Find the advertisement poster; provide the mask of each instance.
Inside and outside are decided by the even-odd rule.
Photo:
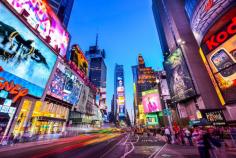
[[[207,110],[201,110],[202,117],[206,119],[210,122],[214,124],[212,125],[225,125],[226,123],[226,121],[222,110],[218,110],[211,109]]]
[[[116,85],[118,85],[117,90],[117,103],[119,110],[118,108],[119,112],[118,110],[119,114],[119,117],[124,117],[125,115],[125,97],[124,92],[125,94],[123,77],[117,77],[117,81],[115,82],[119,83]]]
[[[142,92],[142,104],[144,108],[144,113],[148,113],[157,112],[162,110],[160,99],[159,93],[158,90],[154,89],[156,90],[150,90]]]
[[[216,89],[220,89],[220,92],[223,97],[225,103],[236,103],[236,28],[236,7],[234,7],[216,22],[212,28],[210,28],[204,38],[201,45],[202,51],[202,57],[208,62],[205,62],[206,66],[211,68],[208,68],[208,72],[211,77],[212,82],[213,82]],[[225,21],[222,24],[222,18]]]
[[[157,114],[147,114],[146,117],[146,124],[149,125],[158,125],[159,124]]]
[[[47,83],[53,68],[56,61],[57,57],[41,40],[37,37],[17,18],[0,2],[0,14],[1,12],[0,21],[0,64],[4,69],[1,75],[5,78],[9,80],[13,80],[17,84],[21,85],[25,87],[29,90],[29,94],[36,97],[40,97],[42,96]]]
[[[182,52],[180,48],[179,47],[176,51],[171,54],[165,62],[164,65],[167,75],[167,80],[169,84],[171,96],[173,101],[177,102],[182,101],[191,97],[195,96],[196,94],[192,80],[183,56]]]
[[[68,33],[61,23],[57,16],[47,3],[45,0],[4,0],[5,2],[9,4],[14,11],[16,11],[23,21],[29,25],[37,34],[37,36],[41,37],[45,42],[45,43],[49,44],[54,51],[63,57],[66,55],[67,48],[69,43],[69,35]]]
[[[70,57],[70,61],[72,61],[77,67],[81,71],[87,76],[88,72],[88,62],[82,51],[77,45],[73,45],[72,48]]]
[[[82,82],[64,65],[62,63],[58,62],[58,64],[52,80],[49,86],[47,94],[64,101],[74,105],[78,103],[82,86]]]

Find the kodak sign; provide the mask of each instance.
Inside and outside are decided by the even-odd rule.
[[[236,17],[234,17],[234,18],[222,28],[217,32],[211,36],[207,39],[205,39],[202,45],[202,47],[205,53],[207,53],[207,54],[215,49],[220,45],[236,34]]]

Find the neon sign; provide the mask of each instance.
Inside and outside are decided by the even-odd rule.
[[[208,39],[207,39],[205,43],[207,47],[208,50],[211,51],[218,47],[219,45],[223,43],[228,39],[234,35],[236,34],[236,17],[234,17],[231,22],[231,23],[221,30],[215,35],[213,35]]]
[[[13,81],[9,82],[7,81],[2,77],[0,77],[0,90],[4,90],[3,89],[10,93],[10,94],[14,94],[15,96],[12,101],[12,103],[14,103],[20,98],[27,95],[28,93],[28,89],[23,88],[18,84],[14,84],[14,82]],[[4,70],[2,69],[4,68],[0,67],[0,72]]]
[[[23,18],[22,20],[31,26],[36,32],[44,41],[44,42],[48,44],[52,47],[54,51],[63,57],[67,54],[66,53],[69,41],[69,36],[68,32],[64,29],[58,18],[50,7],[45,1],[46,0],[6,0],[11,6],[19,15],[19,16]]]

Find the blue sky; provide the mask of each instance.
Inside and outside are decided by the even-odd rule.
[[[105,61],[107,66],[107,105],[110,112],[110,105],[113,92],[114,72],[115,63],[122,64],[124,65],[126,98],[126,103],[129,114],[133,105],[133,90],[132,86],[133,84],[131,66],[137,64],[137,57],[140,52],[143,56],[147,66],[152,66],[155,70],[162,69],[162,63],[163,59],[152,11],[152,4],[151,0],[75,0],[69,23],[68,30],[72,36],[71,44],[78,43],[84,52],[89,49],[89,46],[95,44],[95,39],[96,33],[99,33],[99,37],[98,44],[100,48],[105,49],[106,53],[106,57]]]

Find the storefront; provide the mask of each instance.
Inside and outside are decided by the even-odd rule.
[[[15,122],[14,127],[13,134],[20,137],[25,136],[25,135],[30,138],[30,137],[37,136],[41,135],[42,136],[53,134],[61,134],[65,131],[66,123],[71,106],[65,103],[59,102],[50,98],[47,97],[44,102],[36,100],[29,99],[25,99],[23,100],[22,107],[18,115],[17,121]]]
[[[63,27],[55,14],[50,7],[45,7],[45,2],[33,1],[30,0],[28,3],[22,3],[17,1],[7,0],[0,1],[0,10],[1,14],[0,19],[0,64],[1,68],[0,75],[0,137],[3,137],[7,142],[9,134],[14,133],[15,135],[32,134],[36,134],[42,132],[47,133],[53,131],[61,131],[60,127],[62,123],[57,122],[65,122],[68,115],[68,108],[63,107],[59,104],[56,108],[56,113],[61,113],[58,115],[54,113],[54,108],[48,108],[53,111],[46,111],[47,107],[46,102],[42,102],[45,96],[45,91],[59,54],[63,58],[67,50],[69,39],[69,35]],[[51,129],[43,131],[41,123],[39,121],[43,122],[45,128],[48,123]],[[51,120],[48,118],[54,118],[52,121],[57,123],[50,123],[44,120]],[[41,12],[39,13],[45,16],[38,16],[39,12],[35,8]],[[61,120],[55,122],[55,118]],[[46,18],[46,21],[39,18]],[[37,109],[39,106],[40,110]],[[36,124],[41,124],[36,126]],[[59,128],[54,128],[56,126]]]

